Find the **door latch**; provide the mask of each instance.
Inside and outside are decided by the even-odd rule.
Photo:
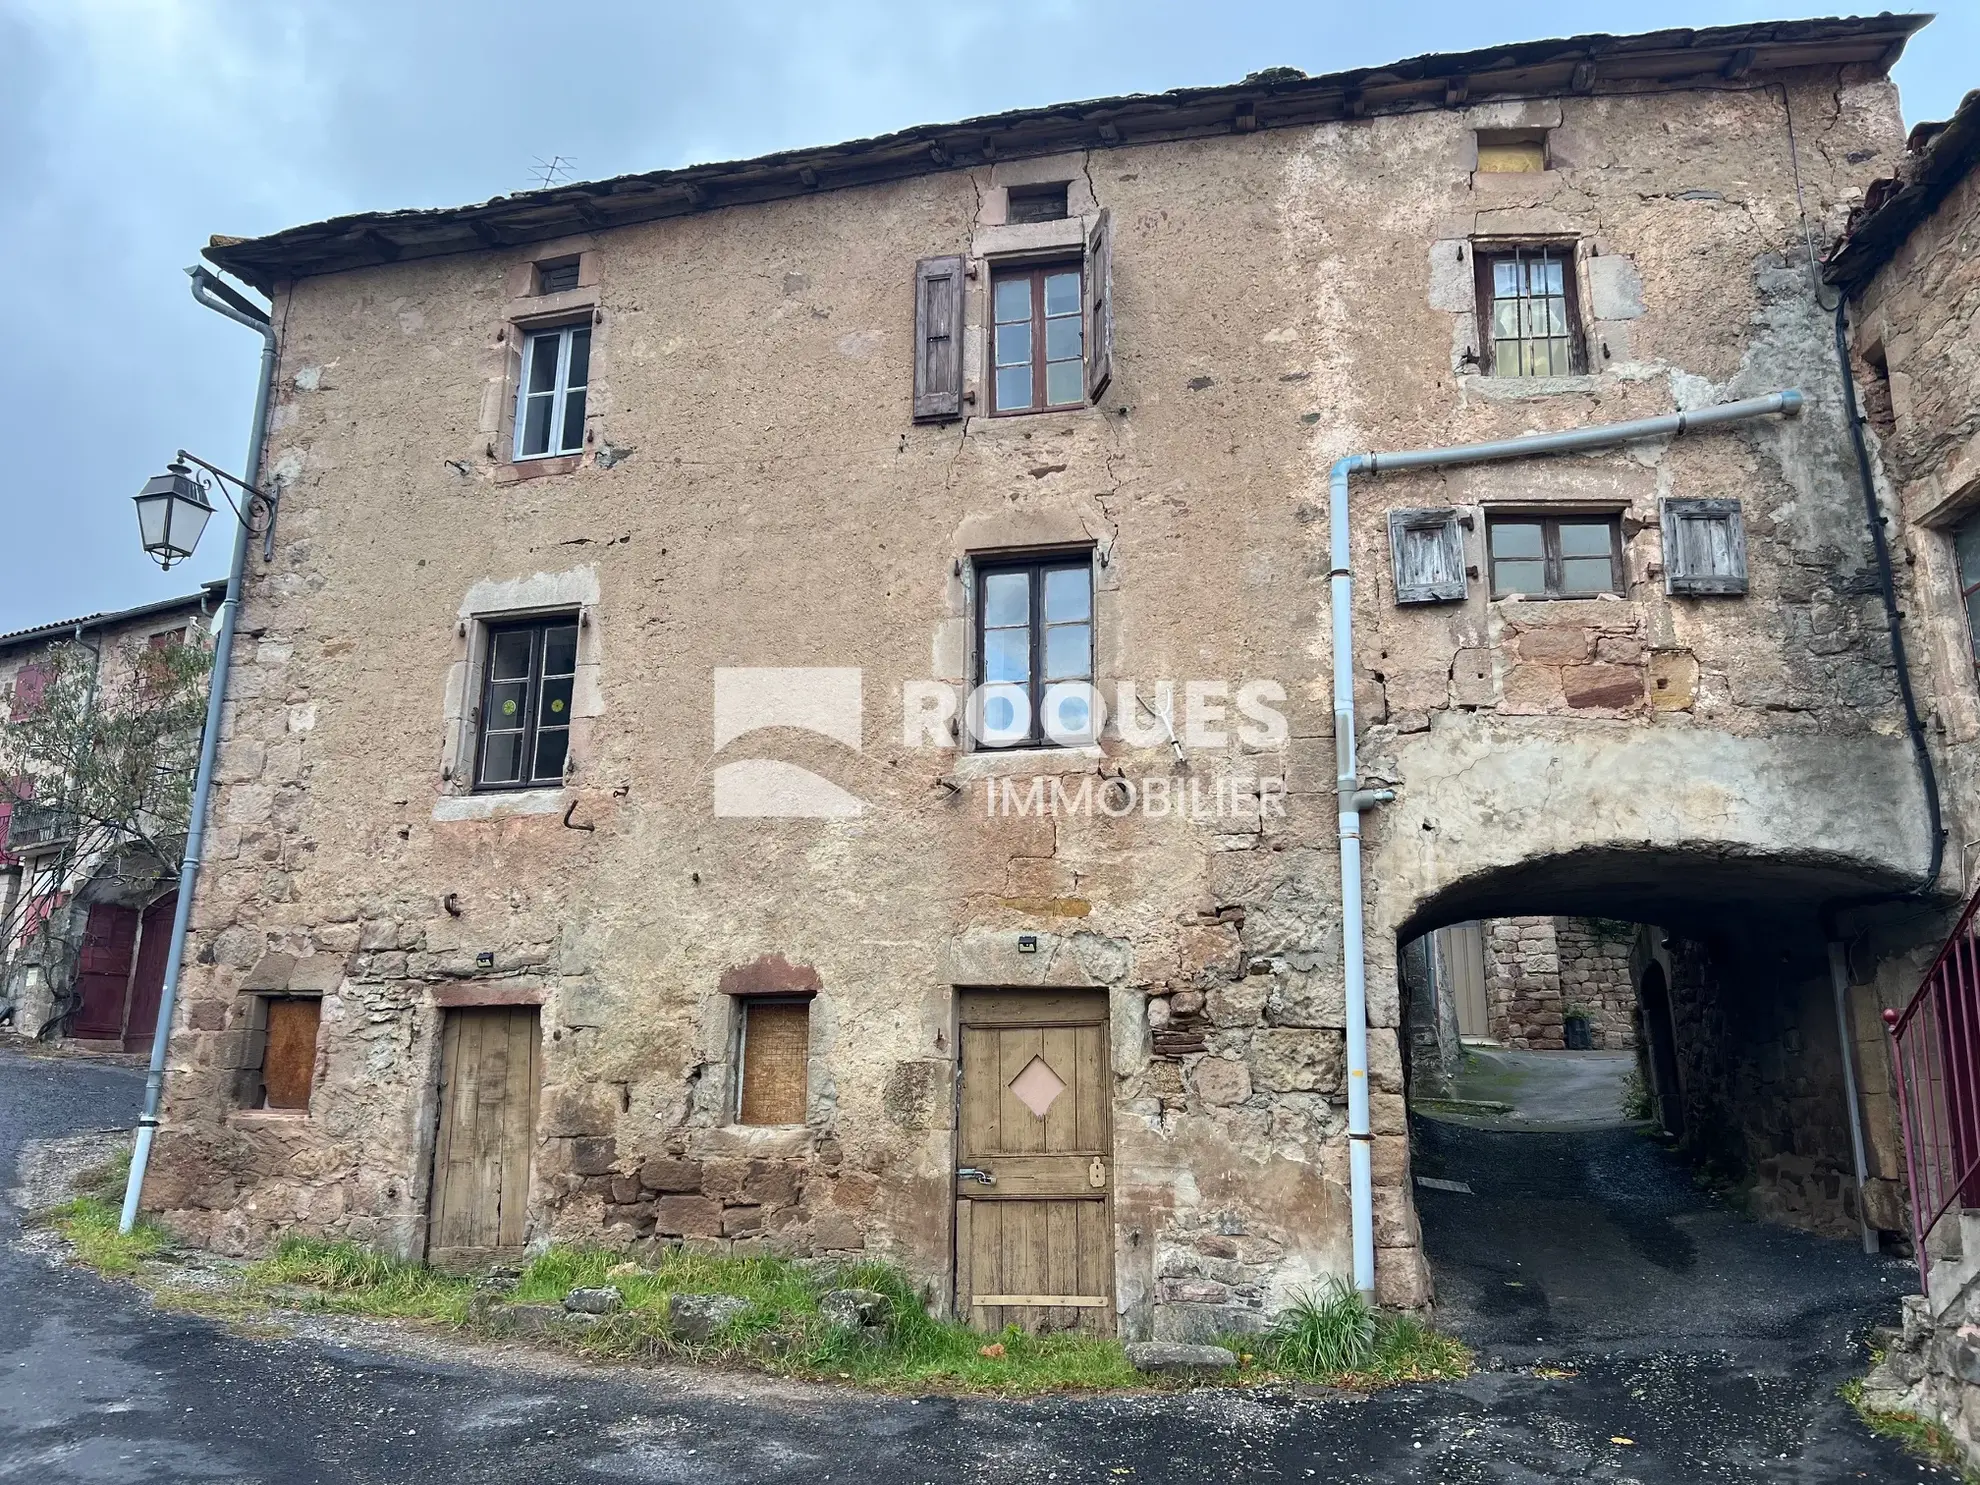
[[[1106,1183],[1106,1173],[1104,1163],[1100,1157],[1096,1156],[1091,1161],[1088,1172],[1089,1185],[1094,1188],[1104,1187]]]
[[[979,1168],[966,1166],[958,1168],[956,1175],[958,1180],[976,1181],[987,1186],[994,1186],[996,1182],[996,1177],[992,1173]]]

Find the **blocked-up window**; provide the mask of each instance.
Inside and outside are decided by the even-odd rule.
[[[263,996],[254,998],[241,1082],[243,1105],[252,1108],[302,1111],[308,1108],[314,1078],[320,1023],[320,999],[313,996]]]
[[[737,1121],[745,1125],[785,1125],[805,1123],[808,1094],[809,1002],[803,999],[762,998],[741,1000]]]
[[[561,785],[567,763],[577,658],[578,618],[568,615],[489,626],[482,700],[478,712],[479,731],[474,782],[476,789],[493,790]]]
[[[1092,556],[1090,550],[1018,559],[981,560],[976,565],[976,690],[970,724],[972,735],[985,747],[1077,745],[1094,741],[1095,722]]]
[[[1748,591],[1747,552],[1739,500],[1723,498],[1666,498],[1661,505],[1661,523],[1664,551],[1666,593],[1677,595],[1741,595]]]
[[[1461,600],[1467,595],[1467,572],[1464,560],[1460,514],[1453,508],[1391,510],[1389,518],[1396,603],[1409,604]]]
[[[1483,363],[1489,376],[1547,377],[1572,375],[1581,369],[1581,362],[1572,250],[1558,245],[1476,252],[1479,277],[1480,323],[1483,328]]]
[[[1040,222],[1065,219],[1069,215],[1068,198],[1069,181],[1009,187],[1006,193],[1006,222],[1015,224]]]
[[[1573,598],[1623,592],[1619,519],[1611,515],[1518,515],[1495,516],[1486,523],[1492,597]]]
[[[1980,664],[1980,512],[1968,517],[1955,533],[1958,582],[1976,664]]]
[[[1476,134],[1477,168],[1480,173],[1543,173],[1548,167],[1546,130],[1478,130]]]
[[[527,333],[515,412],[514,459],[520,460],[581,452],[583,446],[592,326],[585,323]]]

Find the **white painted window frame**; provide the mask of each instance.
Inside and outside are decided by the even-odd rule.
[[[517,463],[548,458],[564,457],[582,452],[582,434],[576,448],[561,447],[568,396],[573,389],[569,384],[570,358],[574,334],[579,328],[589,328],[589,320],[569,324],[523,330],[524,344],[514,412],[512,458]],[[546,394],[552,401],[549,428],[552,446],[535,453],[524,452],[533,368],[541,347],[555,337],[557,361],[552,390]],[[589,378],[580,390],[588,392]]]

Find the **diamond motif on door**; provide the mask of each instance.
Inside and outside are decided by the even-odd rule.
[[[1036,1117],[1043,1119],[1052,1105],[1067,1086],[1040,1056],[1035,1055],[1009,1084],[1009,1089]]]

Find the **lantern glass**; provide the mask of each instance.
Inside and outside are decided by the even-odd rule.
[[[167,569],[192,554],[213,511],[200,486],[180,468],[150,479],[134,499],[140,524],[141,541],[145,551]]]

